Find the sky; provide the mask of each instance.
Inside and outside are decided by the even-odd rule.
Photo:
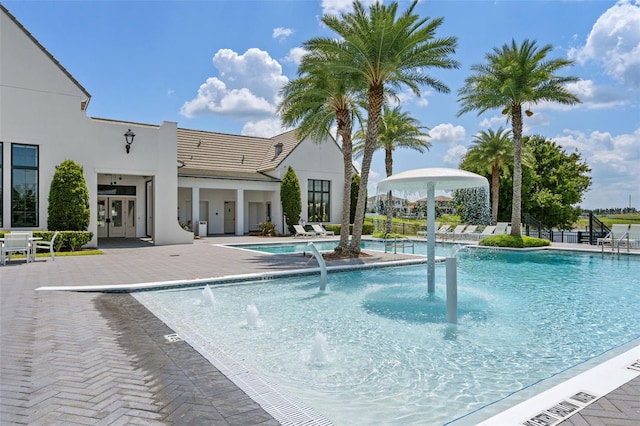
[[[276,112],[282,85],[296,77],[303,43],[313,37],[336,35],[320,22],[323,14],[351,11],[351,0],[101,1],[3,1],[4,5],[92,96],[87,112],[88,116],[153,124],[172,121],[182,128],[267,137],[284,132]],[[445,18],[436,32],[436,37],[458,37],[455,58],[461,65],[458,70],[429,70],[430,75],[443,81],[451,90],[445,94],[423,86],[420,98],[404,87],[399,96],[401,107],[429,129],[431,148],[427,153],[399,149],[394,152],[394,172],[427,167],[457,167],[478,131],[511,127],[498,109],[479,116],[471,112],[458,117],[457,93],[474,64],[485,63],[485,55],[507,43],[534,39],[539,46],[553,45],[549,58],[569,58],[576,62],[561,73],[581,78],[569,87],[583,102],[573,107],[550,104],[529,105],[535,115],[524,118],[524,135],[539,135],[555,141],[569,153],[577,150],[591,168],[592,185],[580,205],[585,208],[640,207],[640,0],[601,1],[553,0],[486,1],[422,0],[414,10],[423,18]],[[382,151],[374,155],[369,178],[370,193],[375,193],[375,184],[386,176]],[[411,3],[400,0],[400,11]]]

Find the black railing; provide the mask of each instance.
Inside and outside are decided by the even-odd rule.
[[[610,229],[602,222],[591,212],[589,214],[589,237],[588,242],[592,245],[597,245],[597,239],[606,237],[610,233]]]

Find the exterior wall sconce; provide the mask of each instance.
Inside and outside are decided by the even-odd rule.
[[[126,143],[125,147],[126,149],[126,153],[129,154],[131,146],[131,145],[133,142],[135,135],[131,130],[132,129],[128,129],[128,130],[124,135]]]

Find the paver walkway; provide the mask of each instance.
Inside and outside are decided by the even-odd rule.
[[[40,259],[33,264],[14,262],[0,269],[0,425],[64,425],[77,424],[98,425],[143,424],[181,425],[192,424],[236,425],[276,425],[276,421],[185,342],[168,342],[164,336],[173,332],[128,294],[34,291],[40,286],[107,285],[214,277],[316,266],[303,256],[268,256],[246,251],[217,247],[215,243],[261,241],[247,237],[202,239],[192,245],[155,247],[146,243],[102,244],[104,256],[58,257],[55,261]],[[637,424],[640,420],[640,379],[636,379],[567,421],[566,425]],[[407,257],[397,254],[386,258],[399,259]]]

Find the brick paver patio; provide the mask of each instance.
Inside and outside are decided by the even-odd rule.
[[[122,245],[103,244],[104,256],[58,257],[55,262],[47,258],[28,265],[15,260],[0,269],[0,424],[5,425],[123,425],[127,424],[166,425],[206,424],[221,425],[276,425],[276,421],[185,342],[169,342],[163,337],[173,332],[128,294],[34,291],[40,286],[107,285],[216,277],[315,266],[302,256],[271,256],[219,247],[215,243],[250,241],[251,237],[202,239],[192,245],[155,247],[143,242],[128,242]],[[640,377],[621,387],[566,421],[562,425],[640,425]],[[404,255],[390,255],[386,258],[401,259]]]

